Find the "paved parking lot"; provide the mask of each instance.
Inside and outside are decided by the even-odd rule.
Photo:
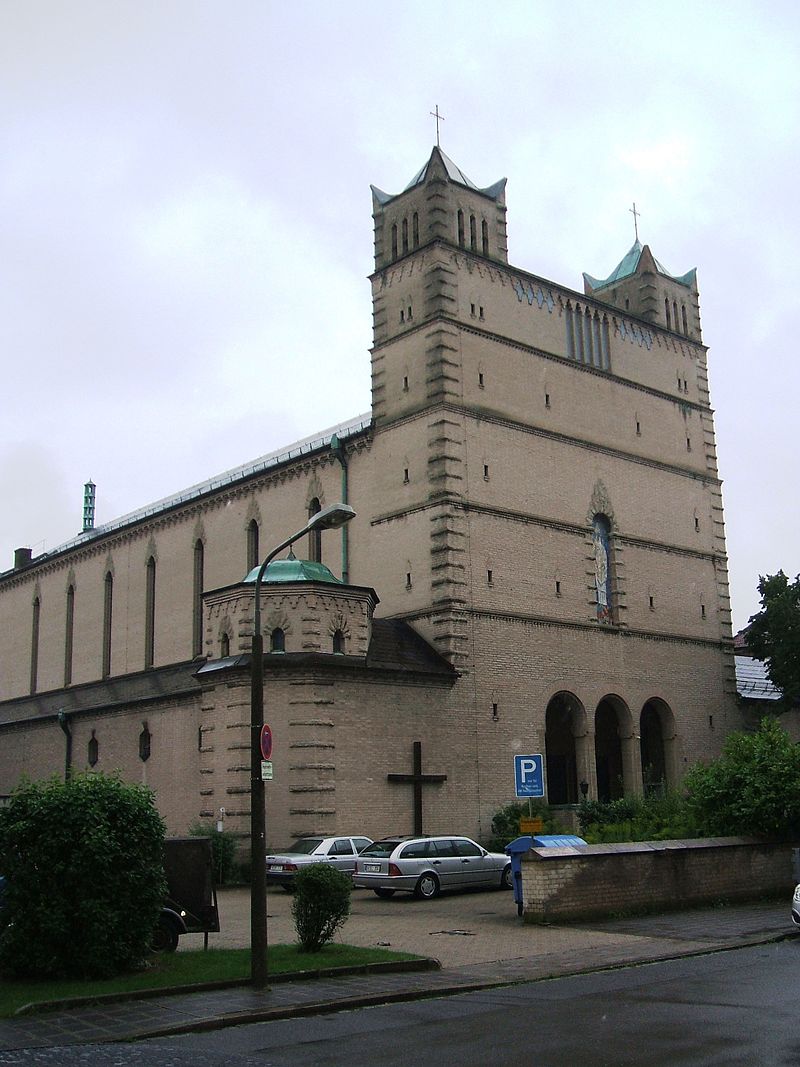
[[[574,951],[586,955],[629,940],[631,949],[649,940],[644,930],[623,933],[566,926],[550,927],[525,924],[517,915],[511,891],[491,890],[446,894],[430,901],[417,900],[409,894],[400,894],[388,900],[381,900],[370,891],[357,889],[352,892],[352,913],[336,939],[357,946],[382,946],[438,959],[447,968],[533,957],[562,956]],[[222,932],[210,935],[209,942],[212,947],[249,947],[250,934],[249,891],[245,889],[222,889],[218,894]],[[290,894],[278,887],[268,891],[268,938],[271,943],[290,943],[295,940]],[[202,935],[188,935],[180,938],[183,949],[202,947]]]

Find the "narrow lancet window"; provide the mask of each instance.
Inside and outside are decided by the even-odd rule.
[[[612,624],[613,620],[611,561],[610,553],[611,549],[610,526],[609,522],[605,515],[598,514],[594,516],[592,536],[594,549],[596,601],[597,616],[599,623],[607,625]]]

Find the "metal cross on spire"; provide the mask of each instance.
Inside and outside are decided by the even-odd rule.
[[[642,214],[637,211],[635,202],[634,201],[632,209],[628,209],[630,213],[632,213],[634,217],[635,235],[637,243],[639,239],[638,230],[638,217]]]
[[[439,114],[438,103],[435,107],[435,111],[428,113],[433,117],[435,117],[436,125],[437,147],[441,146],[440,145],[440,121],[445,121],[444,117]]]

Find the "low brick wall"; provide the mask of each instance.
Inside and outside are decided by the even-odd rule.
[[[532,849],[522,856],[523,918],[530,922],[578,919],[683,907],[725,900],[742,900],[786,892],[788,896],[793,884],[792,846],[771,844],[748,838],[720,838]]]

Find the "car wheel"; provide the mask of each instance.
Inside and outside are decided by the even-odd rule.
[[[391,897],[397,892],[393,889],[381,887],[382,888],[375,888],[373,891],[379,898],[386,899]]]
[[[162,915],[159,920],[153,935],[151,943],[151,951],[155,953],[173,952],[177,949],[179,938],[179,932],[175,923],[167,916]]]
[[[432,873],[425,873],[419,878],[414,891],[414,895],[418,898],[427,900],[435,898],[439,894],[440,886],[438,878]]]
[[[500,885],[501,889],[511,890],[513,887],[512,871],[510,863],[504,869],[501,876]]]

